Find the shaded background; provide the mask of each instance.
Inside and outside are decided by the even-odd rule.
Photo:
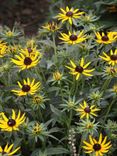
[[[80,8],[85,10],[87,13],[89,10],[93,10],[93,11],[96,15],[100,17],[100,19],[99,21],[101,25],[105,25],[105,27],[109,27],[110,29],[112,26],[113,31],[117,29],[117,0],[85,0],[85,3],[84,0],[0,0],[0,24],[9,26],[11,29],[16,21],[17,22],[22,26],[24,30],[26,35],[31,35],[36,33],[38,29],[39,25],[41,25],[43,24],[45,20],[49,20],[50,19],[58,13],[60,7],[64,7],[67,5],[71,7],[72,6],[76,8]]]

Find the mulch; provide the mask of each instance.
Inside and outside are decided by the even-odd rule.
[[[35,34],[36,33],[38,28],[41,23],[43,23],[46,18],[48,14],[48,9],[49,5],[47,1],[48,0],[0,0],[0,24],[2,25],[6,25],[12,28],[15,22],[18,22],[23,27],[26,34],[27,35]]]

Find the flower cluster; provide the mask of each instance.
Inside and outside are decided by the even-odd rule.
[[[0,144],[0,155],[8,155],[8,156],[16,154],[24,156],[28,155],[35,156],[59,155],[70,156],[72,155],[77,156],[85,155],[96,156],[114,155],[116,149],[116,127],[117,129],[116,119],[117,105],[116,107],[117,97],[117,32],[110,29],[103,29],[98,23],[99,18],[91,12],[85,11],[77,7],[77,4],[76,7],[61,7],[57,15],[54,14],[53,20],[41,26],[36,35],[31,38],[25,37],[19,28],[15,27],[11,30],[7,27],[3,27],[0,33],[0,117],[0,131],[1,135]],[[61,1],[57,3],[57,9],[59,4],[62,6]]]

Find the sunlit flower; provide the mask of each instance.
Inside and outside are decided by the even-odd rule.
[[[114,91],[117,95],[117,85],[116,83],[113,87],[112,91],[113,89],[113,93]]]
[[[0,34],[3,40],[7,40],[9,43],[10,39],[12,39],[19,36],[21,33],[22,32],[19,32],[14,26],[12,30],[8,27],[5,26],[3,29],[3,30]]]
[[[95,118],[97,115],[97,111],[99,111],[101,110],[97,108],[96,105],[89,106],[85,100],[82,105],[81,103],[79,107],[75,109],[76,111],[76,113],[77,111],[80,116],[80,120],[81,119],[86,117],[88,120],[91,116],[92,119],[93,115]]]
[[[106,79],[106,77],[109,78],[117,77],[117,67],[113,66],[107,66],[104,68],[104,72],[103,75]]]
[[[12,38],[14,35],[15,34],[11,31],[7,31],[6,34],[7,37]]]
[[[81,21],[83,21],[85,23],[91,23],[96,21],[100,18],[98,17],[91,12],[87,15],[85,13],[85,16],[82,16]]]
[[[24,122],[26,117],[25,118],[25,113],[21,115],[20,109],[19,111],[17,116],[16,117],[16,113],[13,109],[12,111],[12,116],[10,118],[6,118],[8,117],[3,113],[1,115],[2,118],[0,118],[0,127],[2,131],[18,131],[19,130],[19,126]]]
[[[15,148],[17,149],[13,149],[14,144],[11,144],[9,147],[8,142],[4,148],[3,149],[0,145],[0,156],[2,154],[3,155],[12,156],[21,148],[19,147]]]
[[[101,57],[104,61],[109,62],[107,63],[113,66],[117,65],[117,48],[113,53],[113,50],[110,50],[110,55],[107,55],[104,51],[103,54],[105,56],[100,56],[100,59]]]
[[[62,43],[74,44],[72,45],[80,43],[86,40],[86,35],[84,35],[84,31],[82,31],[78,34],[75,32],[71,33],[69,30],[69,34],[64,33],[60,33],[61,35],[61,37],[58,37],[64,42]]]
[[[112,32],[114,37],[116,37],[117,40],[117,32]]]
[[[45,29],[48,31],[53,32],[54,32],[60,29],[60,26],[56,23],[53,21],[54,22],[49,22],[45,25],[41,27]]]
[[[95,34],[97,39],[95,40],[99,43],[109,44],[115,42],[117,38],[117,36],[112,33],[114,32],[106,32],[108,33],[101,32],[103,33],[96,32]]]
[[[29,39],[26,41],[26,47],[31,47],[32,48],[36,46],[36,40],[33,38]]]
[[[36,123],[35,124],[32,130],[33,135],[34,134],[37,134],[41,133],[41,132],[43,129],[41,125],[42,124]]]
[[[59,13],[56,17],[59,19],[57,20],[61,20],[63,24],[65,21],[69,21],[70,25],[71,23],[71,26],[75,19],[77,19],[81,17],[82,14],[83,16],[84,12],[83,12],[78,9],[74,9],[74,8],[69,9],[68,5],[66,8],[67,9],[60,8],[61,12],[62,13]]]
[[[28,125],[28,129],[27,129],[30,135],[35,138],[36,143],[38,139],[38,138],[42,140],[45,139],[43,137],[48,135],[49,133],[48,134],[46,126],[42,123],[34,122],[30,122]]]
[[[62,76],[62,74],[58,71],[57,71],[53,73],[53,78],[56,82],[57,81],[61,80]]]
[[[10,60],[20,68],[20,70],[28,69],[33,67],[37,65],[39,63],[40,59],[40,55],[39,55],[36,53],[35,55],[31,55],[27,53],[26,54],[20,53],[19,55],[15,55],[15,57],[18,59],[13,59],[13,58]]]
[[[83,133],[92,134],[93,135],[96,131],[97,133],[97,131],[99,124],[100,123],[95,123],[95,120],[92,121],[88,119],[84,120],[83,119],[81,120],[80,121],[77,125],[79,126],[77,126],[77,130],[79,133]]]
[[[38,51],[36,46],[29,46],[25,48],[20,50],[20,52],[27,56],[28,58],[28,56],[32,58],[33,60],[36,56],[39,60],[40,59],[42,55],[41,54],[39,50]]]
[[[75,96],[74,97],[70,97],[67,99],[63,99],[63,104],[59,105],[63,108],[63,111],[68,110],[66,111],[74,110],[79,102],[80,101],[76,101]]]
[[[7,47],[6,43],[0,40],[0,57],[3,57],[7,52]]]
[[[80,62],[80,65],[76,65],[72,60],[70,60],[71,66],[72,67],[66,66],[69,70],[70,68],[70,74],[75,75],[76,76],[76,80],[78,80],[81,75],[90,76],[92,76],[91,72],[95,70],[93,69],[87,69],[87,68],[90,64],[92,62],[88,62],[88,63],[84,65],[84,58],[82,58]]]
[[[32,107],[35,109],[39,109],[40,107],[44,109],[45,107],[45,101],[49,100],[43,95],[39,94],[35,95],[34,94],[32,101]]]
[[[35,83],[35,79],[32,80],[32,83],[31,81],[28,77],[27,80],[23,80],[23,84],[21,84],[18,80],[19,89],[13,90],[11,91],[13,92],[17,95],[19,96],[23,96],[28,95],[28,94],[33,95],[39,90],[40,90],[41,83],[39,82]]]
[[[110,141],[106,143],[107,139],[107,135],[103,140],[103,137],[101,133],[98,141],[90,135],[89,136],[89,141],[91,142],[83,141],[84,144],[86,144],[82,147],[85,149],[85,153],[92,153],[96,155],[94,156],[103,156],[106,152],[107,154],[112,145]]]
[[[94,90],[96,89],[92,90],[93,91],[89,94],[89,98],[92,102],[93,103],[97,103],[95,104],[100,105],[100,103],[103,98],[102,99],[103,95],[103,92],[101,92],[98,90]]]

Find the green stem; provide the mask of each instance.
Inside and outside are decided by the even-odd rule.
[[[40,121],[44,123],[43,117],[41,111],[39,107],[38,111],[39,115],[39,119],[42,120]]]
[[[76,81],[75,90],[74,95],[76,95],[78,90],[78,87],[79,83],[77,79]]]
[[[70,91],[71,95],[73,95],[75,90],[75,83],[76,81],[74,75],[73,77],[73,81],[72,86]]]
[[[68,21],[67,26],[68,32],[69,30],[72,34],[72,26]]]
[[[60,81],[59,87],[60,85],[60,90],[62,99],[62,103],[64,98],[63,97],[63,93],[61,83]]]
[[[36,75],[40,77],[41,75],[43,82],[44,80],[45,85],[46,83],[46,79],[44,73],[41,69],[40,67],[39,70],[36,68],[35,69],[35,73],[38,74]]]
[[[55,40],[55,36],[54,32],[52,36],[53,40],[54,48],[55,60],[55,64],[57,61],[57,49]]]
[[[81,135],[81,139],[78,152],[78,156],[80,156],[82,146],[83,138]]]
[[[43,71],[40,69],[42,77],[46,85],[46,79]]]
[[[104,123],[105,123],[106,120],[111,109],[113,105],[116,100],[116,98],[114,98],[109,106],[105,116],[103,124]]]
[[[111,81],[111,79],[107,79],[104,83],[101,89],[101,91],[105,92],[105,91],[108,87]]]
[[[72,110],[70,110],[69,119],[69,124],[68,128],[70,128],[72,119]]]
[[[44,83],[44,86],[47,86],[45,88],[45,92],[47,95],[48,96],[49,95],[47,91],[47,87],[48,89],[49,87],[47,83],[47,81],[45,77],[44,73],[41,69],[40,67],[39,72],[37,68],[35,68],[35,73],[38,74],[36,75],[40,77],[40,75]]]

